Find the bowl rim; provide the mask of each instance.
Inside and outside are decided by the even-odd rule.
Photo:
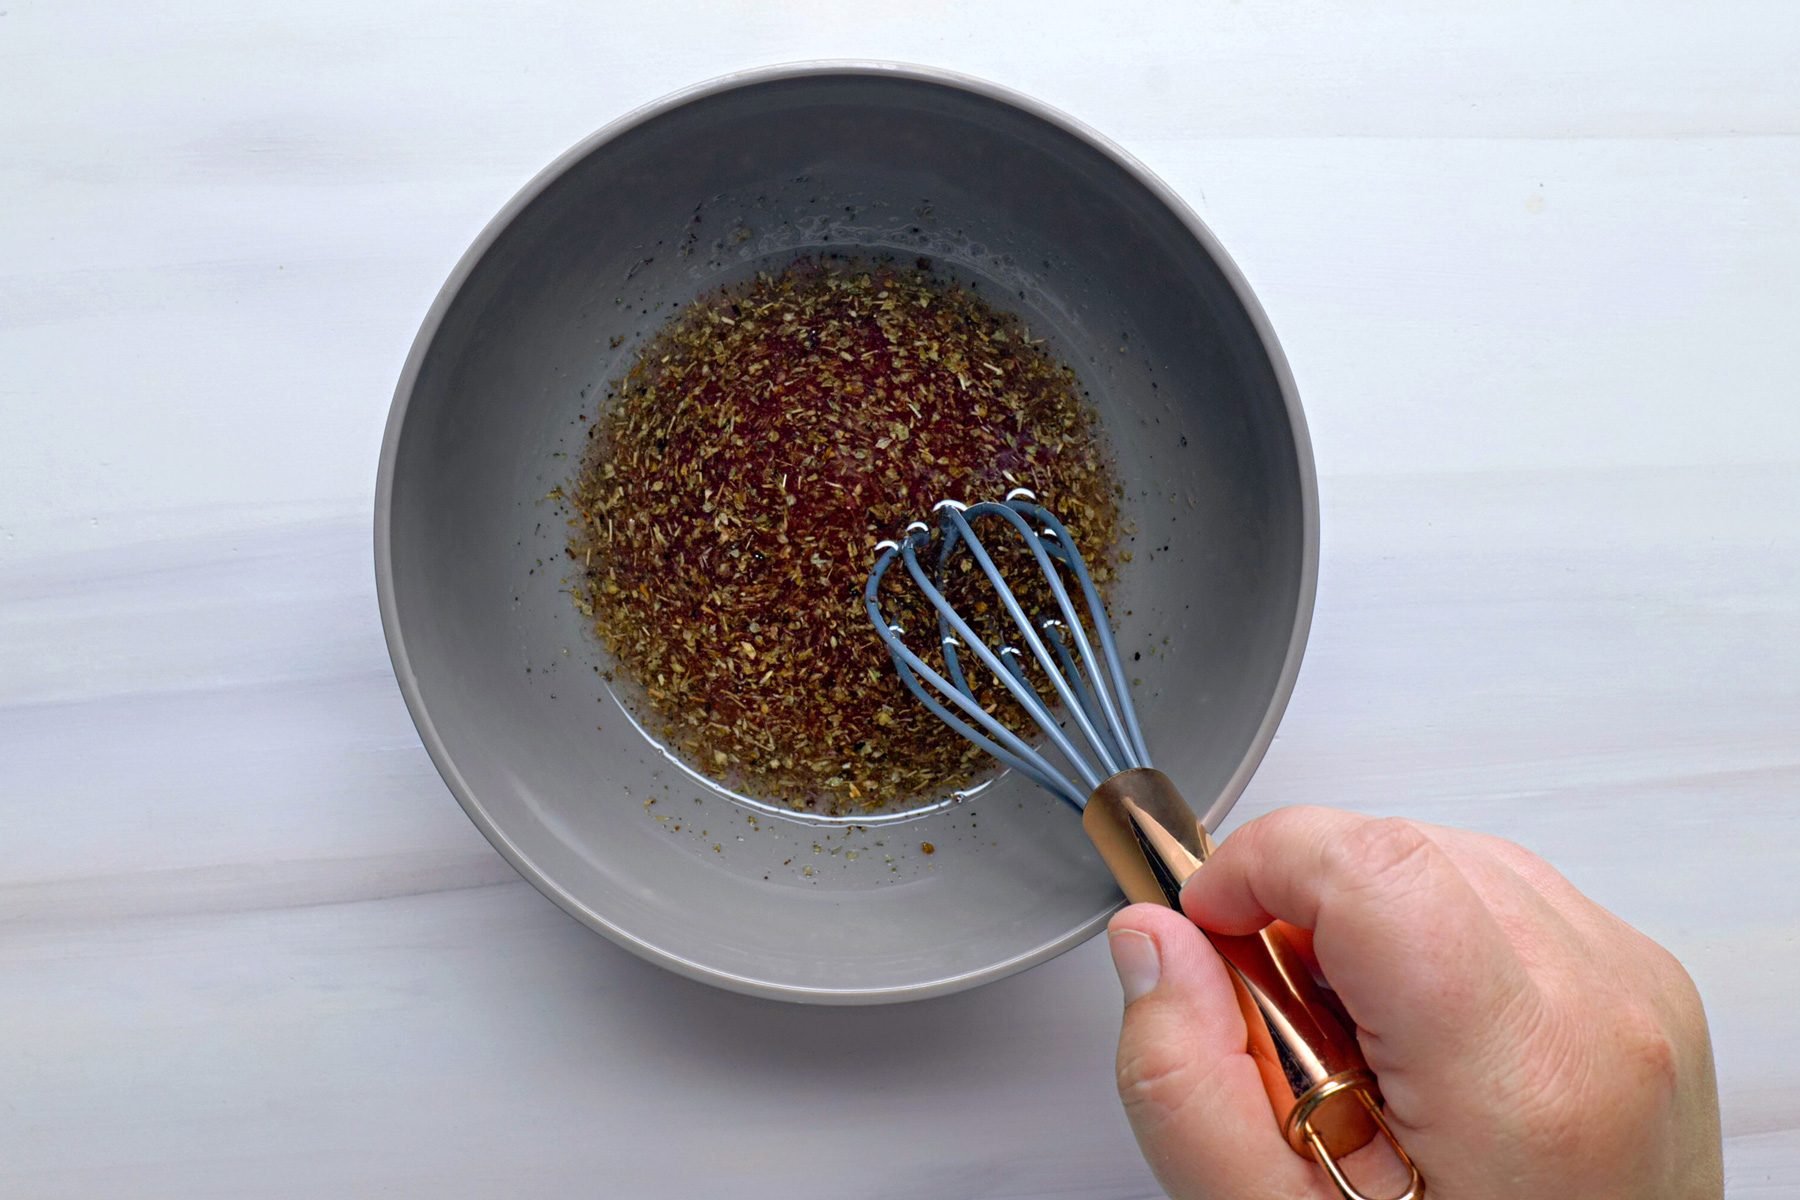
[[[1244,790],[1271,745],[1298,678],[1313,616],[1319,562],[1318,493],[1311,443],[1292,372],[1264,310],[1221,243],[1179,195],[1131,154],[1088,125],[1033,97],[985,79],[935,67],[883,60],[821,59],[746,68],[693,84],[629,111],[577,142],[538,172],[490,219],[459,259],[428,308],[398,377],[381,445],[374,502],[374,562],[380,618],[395,677],[412,720],[431,761],[469,819],[519,874],[571,916],[638,956],[688,978],[744,994],[804,1003],[880,1004],[942,996],[998,980],[1055,957],[1090,938],[1106,924],[1114,910],[1107,911],[1035,947],[975,970],[897,987],[832,988],[795,985],[722,970],[651,943],[609,920],[550,877],[497,825],[462,774],[438,730],[421,691],[402,629],[395,596],[391,534],[394,476],[400,437],[423,362],[449,309],[480,261],[523,210],[577,163],[625,133],[687,104],[744,88],[800,78],[859,76],[899,79],[961,91],[1020,110],[1088,144],[1150,192],[1182,225],[1214,262],[1247,315],[1269,361],[1286,408],[1294,446],[1302,509],[1301,577],[1290,642],[1266,712],[1238,767],[1202,816],[1208,828],[1216,828]]]

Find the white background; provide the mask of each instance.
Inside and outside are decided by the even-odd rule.
[[[1789,3],[1432,3],[707,3],[55,4],[0,0],[0,1195],[11,1197],[975,1197],[1136,1198],[1155,1192],[1110,1094],[1117,990],[1099,943],[978,993],[887,1011],[816,1011],[742,999],[669,977],[586,932],[518,880],[463,819],[417,744],[388,670],[373,603],[368,519],[379,434],[402,357],[440,281],[488,217],[539,167],[599,125],[674,88],[743,66],[812,57],[890,57],[964,70],[1031,92],[1118,139],[1186,196],[1241,264],[1287,348],[1309,413],[1322,477],[1325,558],[1312,648],[1282,735],[1234,817],[1314,801],[1489,829],[1524,841],[1688,962],[1709,1004],[1719,1057],[1732,1196],[1800,1193],[1800,966],[1800,10]]]

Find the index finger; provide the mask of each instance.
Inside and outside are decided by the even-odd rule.
[[[1182,892],[1183,908],[1198,925],[1225,933],[1250,933],[1277,918],[1311,930],[1318,964],[1360,1029],[1378,1040],[1381,1057],[1414,1069],[1429,1063],[1480,1061],[1479,1048],[1528,1018],[1534,986],[1498,922],[1452,859],[1425,832],[1405,821],[1372,818],[1320,808],[1288,808],[1250,822],[1227,838]]]

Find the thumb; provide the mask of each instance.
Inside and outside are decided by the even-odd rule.
[[[1245,1050],[1245,1027],[1226,968],[1198,929],[1177,911],[1141,903],[1126,908],[1109,923],[1108,941],[1126,998],[1117,1064],[1119,1094],[1141,1149],[1163,1187],[1176,1200],[1301,1200],[1328,1195],[1315,1168],[1292,1152],[1280,1136],[1257,1067]]]

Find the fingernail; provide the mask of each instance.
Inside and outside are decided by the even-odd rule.
[[[1156,943],[1147,935],[1137,930],[1122,930],[1109,934],[1109,947],[1123,991],[1125,1004],[1130,1004],[1154,989],[1160,978],[1160,960]]]

